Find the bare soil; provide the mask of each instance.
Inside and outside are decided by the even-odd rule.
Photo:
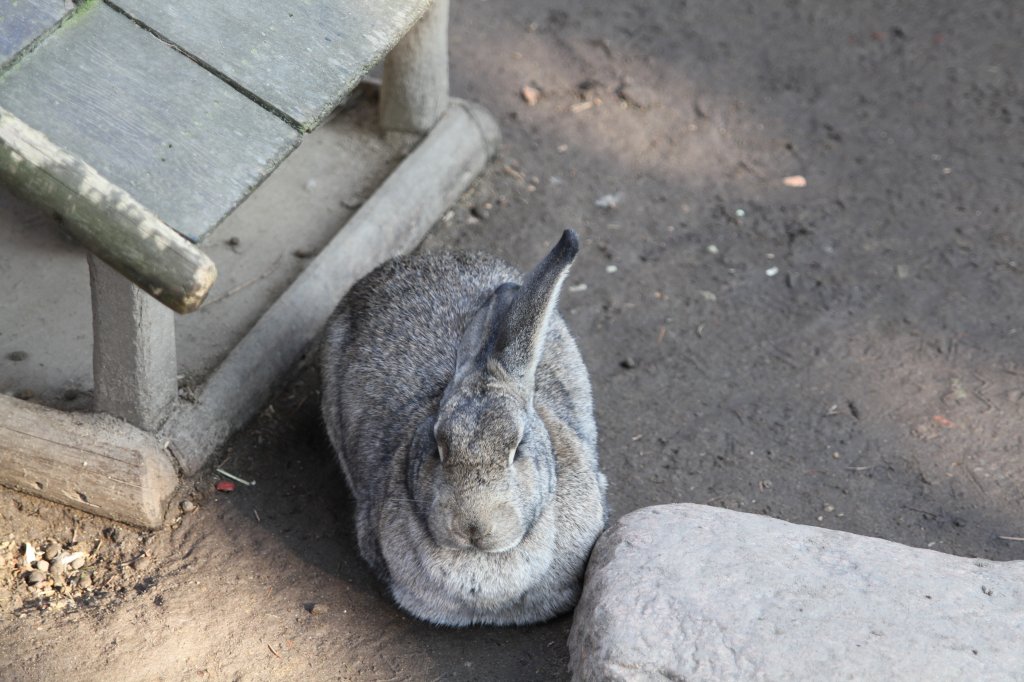
[[[506,136],[498,157],[422,247],[490,250],[524,269],[535,263],[565,226],[579,229],[585,243],[560,304],[591,371],[613,517],[647,505],[686,500],[899,541],[944,552],[1001,560],[1024,559],[1024,239],[1021,232],[1024,133],[1024,11],[1010,0],[903,2],[819,0],[453,2],[453,91],[492,109]],[[168,527],[149,534],[5,490],[0,496],[0,679],[285,680],[513,680],[566,678],[568,616],[532,628],[446,630],[414,621],[396,609],[356,555],[350,499],[321,430],[315,368],[305,363],[266,411],[223,452],[222,466],[257,484],[215,493],[213,472],[202,475],[180,494],[197,509],[172,514]],[[74,584],[48,595],[27,586],[17,565],[25,541],[41,547],[48,538],[88,554],[89,590]]]

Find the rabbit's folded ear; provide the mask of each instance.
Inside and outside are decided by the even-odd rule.
[[[579,241],[575,231],[567,229],[550,253],[526,276],[521,286],[510,283],[500,285],[469,326],[460,341],[457,364],[456,381],[472,368],[480,368],[494,361],[526,391],[532,392],[535,372],[540,359],[549,320],[555,308],[562,284],[579,250]]]

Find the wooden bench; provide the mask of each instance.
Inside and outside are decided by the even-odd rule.
[[[265,3],[143,0],[20,0],[0,10],[0,181],[20,194],[62,216],[62,227],[88,250],[92,308],[93,404],[90,412],[67,412],[0,394],[0,484],[141,526],[159,527],[180,474],[195,474],[219,446],[265,404],[276,381],[306,351],[345,290],[380,261],[412,248],[482,168],[498,143],[497,125],[481,107],[448,98],[447,0],[301,0]],[[190,400],[180,400],[174,330],[178,316],[200,309],[218,274],[204,248],[204,240],[308,136],[324,122],[383,58],[379,133],[417,136],[410,152],[205,379]]]

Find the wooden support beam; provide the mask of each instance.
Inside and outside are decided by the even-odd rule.
[[[155,431],[169,414],[169,407],[177,396],[177,373],[174,314],[91,253],[88,257],[91,283],[93,330],[93,374],[95,397],[95,410],[119,417],[144,430]]]
[[[89,250],[166,306],[180,313],[187,313],[199,307],[216,278],[216,267],[208,257],[164,223],[126,191],[110,182],[88,164],[63,150],[8,111],[0,106],[0,179],[29,199],[60,213],[64,219],[63,227]]]
[[[386,130],[426,134],[448,109],[449,91],[448,30],[449,0],[434,0],[431,6],[420,20],[402,39],[384,61],[381,99],[381,125]]]
[[[0,484],[95,514],[146,528],[157,528],[162,525],[167,505],[178,481],[171,459],[153,436],[110,416],[100,414],[68,413],[36,405],[0,394]]]

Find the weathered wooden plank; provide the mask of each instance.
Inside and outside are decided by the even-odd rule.
[[[60,20],[74,9],[74,4],[65,0],[8,0],[0,5],[0,70],[23,50],[58,24]]]
[[[148,528],[160,528],[170,497],[178,482],[175,468],[155,437],[107,415],[63,412],[25,402],[0,394],[0,484],[96,514]]]
[[[0,179],[33,201],[58,211],[65,216],[63,227],[91,251],[167,306],[179,312],[190,312],[199,307],[216,278],[216,268],[210,259],[155,216],[128,193],[105,178],[89,165],[61,149],[41,133],[0,106]]]
[[[314,129],[357,83],[361,77],[393,47],[430,5],[430,0],[294,0],[290,2],[252,2],[244,0],[213,2],[206,0],[112,0],[115,5],[275,109],[285,114],[306,130]]]
[[[124,190],[165,223],[195,242],[211,229],[288,154],[300,138],[297,131],[176,50],[101,2],[84,7],[0,77],[0,104],[72,156],[84,160],[110,182]]]

